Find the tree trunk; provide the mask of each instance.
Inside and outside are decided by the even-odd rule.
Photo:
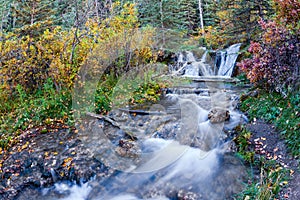
[[[165,45],[165,35],[164,24],[164,20],[163,5],[163,0],[160,0],[160,19],[162,35],[162,44],[161,48],[163,48]]]
[[[202,34],[204,34],[204,30],[203,17],[202,4],[201,0],[197,1],[200,2],[198,4],[199,8],[199,12],[200,22],[200,27],[202,31]]]

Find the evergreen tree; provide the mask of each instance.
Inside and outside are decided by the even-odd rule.
[[[233,29],[228,30],[231,35],[238,36],[246,39],[247,42],[250,42],[252,36],[256,34],[259,29],[260,29],[258,23],[259,18],[263,19],[269,16],[272,12],[271,6],[269,0],[237,0],[236,5],[234,9],[232,9],[232,15],[234,20],[232,20],[233,26],[234,24]]]
[[[203,11],[204,25],[207,26],[216,26],[219,21],[219,19],[216,14],[220,9],[219,3],[218,0],[203,0],[202,4],[203,6]]]
[[[200,20],[198,16],[199,16],[198,11],[198,6],[197,1],[193,0],[184,0],[180,1],[180,10],[182,10],[183,16],[182,15],[183,20],[182,21],[186,23],[183,23],[183,27],[191,32],[195,30],[199,27]]]
[[[205,24],[212,26],[216,29],[221,33],[224,40],[230,43],[237,42],[249,42],[253,36],[255,36],[259,32],[258,20],[260,17],[263,18],[268,17],[272,12],[270,2],[269,0],[229,0],[215,1],[211,0],[206,2],[209,7],[205,7]],[[216,15],[210,14],[212,7]]]
[[[196,28],[198,23],[197,10],[197,5],[195,0],[139,0],[137,1],[139,16],[143,26],[149,24],[155,27],[158,27],[166,29],[174,29],[181,30],[185,29],[192,30]]]
[[[8,30],[9,28],[11,12],[11,7],[12,1],[10,0],[0,0],[0,33],[4,33],[3,32]]]
[[[34,36],[38,35],[47,28],[51,27],[53,25],[56,12],[55,7],[55,1],[47,0],[14,0],[12,6],[12,28],[20,34]]]

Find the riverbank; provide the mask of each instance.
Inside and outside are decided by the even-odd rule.
[[[244,193],[245,197],[249,196],[252,199],[261,199],[260,194],[265,199],[289,199],[293,200],[299,197],[300,192],[299,155],[299,127],[300,123],[299,118],[299,96],[294,94],[284,98],[280,95],[275,93],[268,93],[262,90],[253,90],[241,96],[241,108],[249,118],[250,122],[245,128],[247,134],[247,142],[243,150],[244,157],[250,161],[250,165],[257,170],[256,175],[252,175],[253,181],[248,186]]]
[[[75,128],[56,122],[40,127],[32,128],[21,133],[16,140],[16,143],[7,151],[1,151],[0,159],[1,181],[0,195],[1,199],[15,199],[19,200],[28,198],[35,199],[39,199],[41,192],[41,188],[53,188],[54,184],[63,182],[80,184],[85,183],[93,177],[99,181],[116,176],[116,171],[108,167],[101,162],[86,147],[86,142]],[[292,200],[297,199],[300,190],[299,185],[299,161],[297,157],[293,157],[287,148],[284,139],[272,124],[266,122],[249,115],[251,121],[243,127],[245,131],[239,134],[246,139],[246,146],[238,153],[247,161],[249,176],[246,182],[247,186],[240,196],[232,196],[232,199],[288,199]],[[145,129],[150,135],[154,132],[159,135],[172,138],[178,128],[178,124],[174,122],[172,117],[162,118],[158,117],[141,116],[130,113],[131,119],[136,119],[130,122],[138,125],[141,130]],[[135,140],[134,135],[129,135],[124,132],[119,132],[117,127],[111,125],[109,121],[100,121],[92,116],[86,128],[107,126],[113,134],[109,137],[119,141],[118,152],[125,156],[129,155],[134,156],[137,152],[132,148],[136,144],[131,140]],[[232,159],[226,164],[240,166],[236,160]],[[153,121],[153,126],[149,125],[150,129],[142,125],[149,122],[151,118]],[[155,130],[165,124],[166,128]],[[235,139],[239,148],[240,142]],[[240,174],[241,177],[245,178],[245,174]],[[56,194],[62,196],[67,194]],[[113,115],[109,117],[117,118]],[[125,116],[120,115],[121,118]]]
[[[249,139],[249,145],[247,151],[254,152],[253,157],[253,162],[251,165],[253,170],[249,180],[248,188],[244,192],[246,197],[252,197],[249,199],[259,199],[263,197],[266,199],[287,199],[294,200],[298,198],[300,193],[300,185],[299,160],[292,156],[288,151],[284,140],[275,128],[275,126],[262,120],[256,120],[246,125],[246,129],[251,133],[251,137]],[[270,198],[265,198],[269,195]]]

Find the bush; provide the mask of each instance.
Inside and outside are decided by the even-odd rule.
[[[300,65],[300,60],[299,56],[300,52],[300,34],[298,33],[294,34],[289,31],[283,26],[273,21],[267,23],[261,20],[260,23],[264,31],[261,42],[251,42],[249,52],[252,53],[252,58],[243,60],[243,61],[237,65],[244,71],[251,82],[257,85],[270,90],[279,92],[285,95],[291,91],[299,89]]]
[[[9,104],[12,106],[7,110],[1,110],[0,115],[0,146],[7,148],[11,140],[19,134],[23,130],[37,126],[48,124],[46,122],[52,121],[53,122],[59,121],[62,123],[69,124],[72,122],[71,107],[71,95],[69,91],[63,90],[58,92],[54,89],[52,79],[48,79],[41,89],[34,94],[29,94],[23,89],[21,85],[16,86],[17,93],[14,100],[6,101],[8,100],[0,100],[0,105],[5,105]]]
[[[300,16],[299,12],[300,6],[300,2],[296,0],[274,0],[274,7],[276,11],[276,15],[273,20],[266,22],[261,19],[259,22],[263,31],[260,40],[254,42],[253,40],[250,45],[249,52],[252,53],[252,58],[246,59],[237,64],[247,75],[250,81],[261,87],[266,88],[270,91],[276,91],[286,96],[288,92],[299,91],[300,85],[300,34],[299,30],[300,26]]]

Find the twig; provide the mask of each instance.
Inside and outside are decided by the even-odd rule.
[[[167,112],[159,111],[151,111],[139,110],[135,110],[127,109],[119,108],[120,111],[126,112],[133,113],[141,115],[165,115],[166,113]]]
[[[86,112],[86,116],[87,114],[88,116],[100,119],[102,119],[112,124],[112,125],[121,129],[119,124],[110,118],[109,117],[97,114],[96,113]]]

